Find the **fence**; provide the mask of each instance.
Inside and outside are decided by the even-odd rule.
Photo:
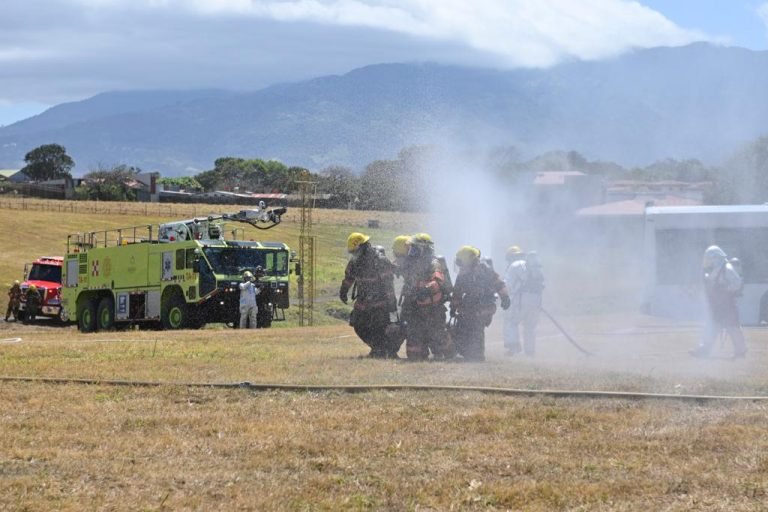
[[[233,205],[219,204],[153,203],[130,202],[52,200],[14,196],[0,196],[0,209],[13,210],[46,211],[64,213],[136,216],[176,219],[199,217],[233,211]],[[336,210],[316,208],[313,214],[313,224],[329,224],[355,226],[372,228],[372,220],[381,228],[398,229],[407,232],[420,228],[424,221],[424,214],[392,212],[380,212],[353,210]],[[283,223],[300,223],[300,208],[289,208],[289,213],[282,217]]]
[[[189,218],[219,213],[231,210],[233,205],[186,204],[180,203],[147,203],[125,202],[49,200],[33,198],[0,196],[0,209],[17,210],[46,211],[65,213],[116,215],[181,218]],[[297,215],[283,216],[283,222],[297,222]]]

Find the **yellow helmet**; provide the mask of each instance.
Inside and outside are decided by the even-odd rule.
[[[33,284],[29,286],[29,290],[34,291],[38,290],[37,289],[36,285]]]
[[[456,264],[459,268],[470,266],[478,260],[479,260],[481,254],[480,250],[472,246],[467,245],[460,248],[456,254],[456,259],[455,257]]]
[[[434,244],[430,235],[426,233],[417,233],[409,238],[407,244],[422,247],[432,247]]]
[[[14,280],[13,284],[15,285],[19,285],[20,284],[19,280]]]
[[[354,232],[349,235],[347,242],[347,249],[349,253],[353,253],[363,244],[370,240],[370,236],[358,232]]]
[[[406,256],[408,251],[407,246],[410,237],[407,235],[400,235],[395,238],[393,242],[392,249],[394,256],[399,257]]]
[[[253,278],[253,274],[249,271],[247,269],[244,273],[243,271],[243,278],[247,279],[251,279]]]

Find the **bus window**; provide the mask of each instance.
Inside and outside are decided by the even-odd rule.
[[[725,251],[729,258],[737,257],[741,262],[742,270],[745,283],[768,283],[768,260],[765,256],[768,249],[768,228],[740,228],[736,229],[715,229],[715,243]]]
[[[669,229],[656,231],[656,279],[658,284],[665,285],[692,285],[701,281],[701,266],[702,256],[707,246],[711,245],[709,231],[702,229]]]

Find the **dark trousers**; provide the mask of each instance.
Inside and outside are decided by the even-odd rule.
[[[466,360],[481,361],[485,360],[484,351],[485,345],[484,332],[486,324],[484,316],[482,319],[479,315],[466,315],[457,317],[456,323],[452,333],[456,348],[459,354]]]
[[[12,314],[14,318],[14,319],[18,319],[19,303],[19,301],[10,301],[8,305],[6,314],[5,319],[7,320]]]
[[[389,324],[389,312],[384,308],[376,308],[365,310],[357,309],[353,310],[350,320],[350,325],[354,328],[355,332],[362,341],[371,348],[371,355],[384,357],[396,354],[400,347],[400,343],[396,341],[387,334],[387,328]]]
[[[447,332],[445,322],[445,306],[430,306],[414,310],[406,316],[407,325],[406,350],[408,359],[426,360],[431,352],[434,358],[443,359],[452,359],[455,355],[455,349],[450,337]]]

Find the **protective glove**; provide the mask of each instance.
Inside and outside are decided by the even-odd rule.
[[[505,295],[501,297],[501,306],[503,310],[508,310],[511,305],[511,300],[509,296]]]
[[[347,292],[340,291],[339,297],[341,301],[345,304],[349,303],[348,302],[348,296]]]

